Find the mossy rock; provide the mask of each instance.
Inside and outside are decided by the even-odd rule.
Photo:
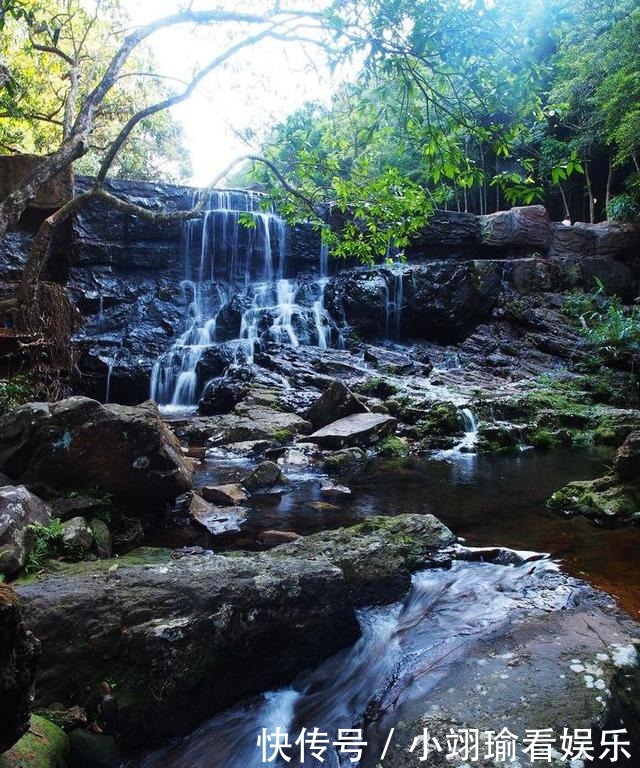
[[[69,740],[67,735],[62,729],[40,716],[32,715],[30,729],[15,745],[0,756],[0,768],[68,768],[70,756]]]
[[[390,435],[382,440],[378,445],[377,454],[385,458],[405,458],[409,453],[409,446],[406,440],[400,437]]]
[[[338,450],[330,454],[324,459],[323,468],[328,471],[340,471],[355,463],[365,461],[366,455],[362,449],[355,447]]]
[[[352,389],[359,394],[378,398],[384,400],[393,396],[399,392],[399,388],[390,382],[378,377],[372,377],[356,385]]]
[[[462,421],[457,407],[452,402],[438,402],[433,404],[416,426],[419,436],[423,438],[434,437],[463,436],[464,432]]]
[[[615,476],[609,475],[595,480],[579,481],[572,482],[554,493],[547,502],[547,506],[550,510],[567,514],[579,514],[590,518],[601,519],[613,519],[629,522],[634,522],[640,520],[640,486],[630,484],[620,483]]]
[[[517,452],[523,441],[523,433],[521,428],[511,424],[493,424],[489,425],[482,425],[478,431],[478,436],[477,451],[484,453],[506,453]]]

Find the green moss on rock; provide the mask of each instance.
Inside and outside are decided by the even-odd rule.
[[[30,729],[15,745],[0,756],[0,768],[66,768],[69,764],[69,741],[67,735],[62,729],[40,716],[32,715]]]

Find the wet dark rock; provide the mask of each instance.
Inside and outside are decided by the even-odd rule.
[[[248,499],[248,495],[243,485],[236,483],[216,486],[204,486],[200,492],[204,500],[214,504],[229,505],[237,505],[243,503]]]
[[[307,415],[316,430],[337,420],[356,413],[363,413],[367,411],[367,407],[341,381],[336,380],[331,383],[309,409]]]
[[[242,485],[251,492],[270,488],[276,485],[281,481],[282,473],[280,467],[272,461],[265,461],[258,465],[247,477],[242,480]]]
[[[451,531],[431,515],[406,514],[395,517],[373,517],[355,526],[314,534],[270,551],[267,555],[277,559],[291,557],[301,558],[309,562],[328,562],[341,568],[350,590],[353,601],[358,605],[391,602],[401,597],[410,587],[411,572],[433,564],[438,552],[453,543],[455,538]]]
[[[326,482],[321,485],[320,490],[321,495],[326,498],[341,499],[348,499],[353,494],[350,488],[344,485],[331,483],[332,482]]]
[[[366,455],[362,449],[355,447],[338,450],[329,454],[323,461],[323,468],[330,471],[336,471],[341,470],[349,466],[366,460]]]
[[[23,486],[10,486],[0,487],[0,574],[11,576],[17,573],[25,564],[33,546],[34,536],[31,526],[35,524],[48,525],[51,521],[51,508]]]
[[[64,521],[77,516],[81,516],[87,519],[93,515],[104,515],[110,512],[111,506],[109,502],[102,499],[98,499],[88,495],[78,495],[74,494],[73,496],[57,497],[51,501],[52,516]]]
[[[191,486],[191,469],[183,457],[178,440],[161,420],[156,406],[152,402],[133,407],[112,405],[106,406],[87,398],[75,397],[55,403],[35,403],[24,405],[0,418],[0,468],[21,482],[40,482],[48,484],[60,491],[97,487],[113,495],[114,503],[123,507],[131,514],[138,517],[156,517],[162,513],[165,505]]]
[[[316,443],[322,447],[336,449],[344,447],[365,447],[377,442],[384,437],[394,431],[397,422],[395,418],[383,414],[365,413],[359,413],[343,418],[324,427],[305,438],[306,441]]]
[[[157,565],[128,565],[122,558],[116,571],[107,561],[76,565],[65,573],[48,576],[38,583],[21,585],[19,591],[29,625],[42,641],[43,655],[36,697],[39,708],[62,700],[69,705],[100,699],[102,681],[112,683],[116,725],[122,742],[130,746],[151,744],[190,731],[205,718],[248,695],[287,683],[296,673],[354,641],[359,631],[342,573],[332,565],[294,559],[276,560],[260,555],[241,558],[199,555]]]
[[[561,577],[538,590],[558,600],[565,596],[561,608],[533,605],[514,622],[510,615],[508,626],[496,626],[493,635],[467,647],[464,654],[446,666],[446,671],[429,685],[428,693],[397,713],[403,727],[397,727],[384,762],[395,768],[417,768],[422,765],[422,743],[410,753],[412,741],[426,730],[442,747],[441,753],[434,749],[429,752],[429,764],[441,768],[453,764],[445,758],[448,751],[446,734],[466,728],[479,729],[479,755],[487,754],[487,732],[495,733],[504,728],[518,737],[515,765],[529,763],[529,755],[522,752],[527,731],[551,728],[558,744],[564,728],[572,735],[576,729],[588,729],[593,736],[594,753],[602,754],[599,735],[602,729],[627,728],[633,755],[638,729],[635,706],[639,690],[638,657],[635,647],[638,625],[619,611],[614,601],[583,583]],[[553,764],[569,768],[571,761],[558,755]],[[627,763],[620,754],[619,764],[635,765],[635,756]],[[372,753],[363,765],[371,766],[375,763]]]
[[[122,763],[122,754],[116,739],[112,736],[95,733],[89,730],[75,729],[69,734],[71,768],[118,768]]]
[[[418,373],[428,374],[432,368],[428,363],[417,364],[411,357],[401,353],[380,347],[376,347],[366,346],[364,353],[364,360],[383,372],[398,375],[408,375]]]
[[[80,550],[86,552],[91,548],[93,541],[93,534],[86,520],[82,517],[74,517],[62,524],[62,532],[61,537],[63,545],[73,550]]]
[[[14,745],[28,730],[30,721],[31,699],[40,647],[24,620],[18,598],[14,591],[5,584],[0,583],[0,754]]]
[[[640,483],[640,432],[632,432],[626,439],[623,445],[618,449],[614,458],[613,465],[614,470],[619,478],[624,482],[633,482]]]

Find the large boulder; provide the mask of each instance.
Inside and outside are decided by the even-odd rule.
[[[69,738],[61,728],[43,717],[35,715],[31,719],[29,730],[19,741],[3,754],[0,754],[0,768],[68,768],[70,755]]]
[[[622,445],[618,450],[614,458],[613,465],[615,471],[621,480],[640,483],[640,430],[630,434]]]
[[[395,418],[384,414],[372,413],[357,413],[331,423],[305,438],[305,442],[311,442],[326,448],[335,449],[346,447],[365,447],[375,443],[394,431],[397,422]]]
[[[549,244],[550,230],[548,213],[544,206],[540,205],[513,207],[507,211],[502,211],[479,217],[483,245],[495,248],[518,248],[546,250]]]
[[[244,697],[288,682],[296,673],[354,641],[360,632],[342,573],[332,565],[291,558],[277,561],[264,556],[230,557],[215,555],[192,555],[154,565],[127,565],[127,560],[77,564],[34,583],[17,587],[27,621],[42,643],[43,653],[36,691],[37,707],[60,703],[67,707],[100,703],[104,680],[110,683],[109,715],[104,731],[116,733],[129,745],[149,744],[191,731],[200,721]]]
[[[454,543],[456,537],[449,529],[432,515],[406,514],[393,517],[373,517],[358,525],[311,535],[278,547],[268,553],[272,558],[302,558],[307,562],[324,561],[340,567],[347,582],[352,599],[358,605],[389,602],[399,599],[410,588],[412,572],[446,562],[446,555],[440,551]]]
[[[24,567],[33,544],[33,533],[30,526],[35,524],[48,525],[51,520],[51,511],[49,506],[23,486],[2,486],[0,490],[0,574],[11,576]]]
[[[32,690],[36,672],[36,665],[39,652],[39,644],[25,624],[17,595],[10,587],[0,583],[0,754],[8,749],[26,733],[29,727]]]
[[[149,402],[136,406],[102,405],[96,401],[82,397],[74,397],[55,403],[29,403],[0,418],[0,470],[24,484],[40,483],[60,491],[96,487],[113,495],[115,504],[140,517],[157,515],[165,505],[190,488],[192,470],[183,457],[178,440],[161,420],[156,404]]]
[[[306,414],[316,430],[337,420],[355,413],[363,413],[369,409],[340,381],[336,380],[331,383],[317,400],[312,404]]]

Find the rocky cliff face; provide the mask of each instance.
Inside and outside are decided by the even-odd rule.
[[[246,324],[260,298],[255,286],[264,276],[259,271],[272,255],[256,250],[257,263],[246,266],[245,282],[252,283],[245,292],[228,292],[215,314],[216,342],[238,339],[242,333],[259,341],[290,327],[299,344],[338,346],[356,339],[421,340],[448,344],[465,342],[481,325],[492,322],[506,292],[529,295],[592,287],[595,276],[624,299],[633,300],[639,289],[640,227],[607,223],[595,225],[550,223],[543,206],[531,206],[480,217],[458,212],[437,212],[429,225],[407,250],[407,263],[368,269],[322,261],[318,235],[306,226],[286,230],[280,277],[287,279],[289,294],[274,299],[279,307],[267,307],[247,333]],[[153,366],[192,321],[196,302],[193,280],[187,282],[186,250],[208,256],[214,286],[230,276],[229,254],[221,257],[230,235],[215,217],[192,231],[175,222],[159,226],[95,203],[76,214],[68,231],[60,233],[50,270],[55,279],[64,280],[85,321],[77,337],[83,351],[80,363],[86,395],[123,403],[141,402],[148,397]],[[152,209],[183,210],[192,206],[198,192],[192,188],[136,182],[112,181],[111,186],[120,196]],[[16,280],[32,235],[23,231],[12,233],[2,245],[0,256],[3,279]],[[236,253],[244,253],[255,246],[255,233],[235,224]],[[246,210],[246,193],[225,193],[224,206]],[[197,390],[202,391],[205,383],[200,365]],[[87,179],[76,181],[78,192],[86,187]],[[291,318],[282,307],[294,307]],[[269,248],[277,246],[274,233]]]

